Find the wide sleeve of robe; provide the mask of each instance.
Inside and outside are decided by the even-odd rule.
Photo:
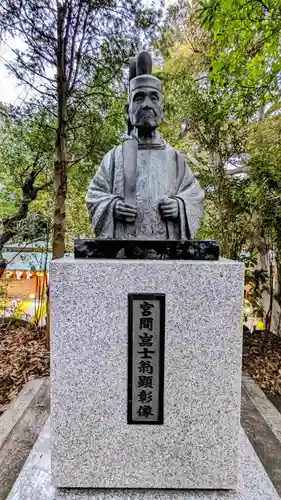
[[[179,202],[181,230],[181,239],[194,239],[204,213],[204,199],[205,195],[204,191],[200,186],[198,182],[186,161],[183,162],[183,175],[180,175],[178,188],[175,197]]]
[[[113,213],[116,200],[121,197],[113,193],[115,158],[115,148],[105,155],[94,177],[89,186],[86,197],[86,202],[90,219],[97,238],[114,238],[114,218]]]

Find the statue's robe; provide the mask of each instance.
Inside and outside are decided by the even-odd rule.
[[[97,172],[89,186],[86,198],[89,215],[97,238],[135,239],[189,239],[194,237],[203,213],[204,192],[181,154],[177,153],[173,147],[162,140],[162,147],[152,145],[148,148],[139,148],[137,154],[136,181],[136,206],[138,210],[137,220],[131,225],[114,219],[114,206],[118,199],[124,200],[124,171],[122,145],[118,146],[107,153],[103,159]],[[162,220],[159,208],[159,204],[163,198],[168,196],[177,199],[179,203],[179,218],[174,221]]]

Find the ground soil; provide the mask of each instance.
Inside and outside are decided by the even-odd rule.
[[[12,400],[16,397],[23,387],[25,383],[31,380],[49,375],[49,352],[47,348],[45,329],[10,323],[10,324],[0,324],[0,415],[7,407]]]
[[[273,334],[269,333],[268,343],[263,350],[264,332],[258,332],[253,334],[249,333],[244,333],[243,352],[243,367],[255,380],[257,382],[261,389],[265,391],[275,405],[278,406],[281,401],[281,338]]]

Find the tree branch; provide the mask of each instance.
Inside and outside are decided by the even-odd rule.
[[[49,187],[53,184],[53,180],[51,180],[47,182],[36,188],[37,192],[37,193],[43,190],[48,188]]]
[[[12,216],[8,217],[1,221],[3,226],[4,230],[0,237],[0,254],[1,254],[3,247],[17,232],[17,228],[16,223],[26,218],[28,213],[29,208],[29,204],[36,199],[38,192],[49,187],[52,183],[52,181],[49,181],[41,185],[42,186],[35,187],[34,184],[36,177],[36,173],[32,172],[27,176],[25,183],[22,188],[23,197],[20,204],[18,211]],[[0,266],[2,266],[2,261]]]
[[[26,80],[17,70],[13,65],[9,64],[6,66],[10,69],[21,82],[30,87],[37,92],[42,95],[53,99],[54,97],[53,95],[45,91],[39,89],[29,81]]]
[[[269,13],[269,7],[265,4],[263,0],[256,0],[257,2],[261,4],[268,13]]]
[[[77,53],[76,60],[76,66],[74,75],[72,83],[71,84],[71,79],[69,78],[69,92],[71,95],[71,93],[74,88],[76,82],[77,76],[79,69],[82,56],[82,48],[84,43],[87,26],[88,19],[91,7],[91,6],[90,2],[85,16],[85,17],[83,25],[82,33]]]
[[[238,174],[244,173],[248,173],[249,171],[249,167],[247,165],[243,165],[245,166],[238,167],[234,169],[225,169],[225,171],[226,175],[231,176]]]
[[[76,21],[72,37],[72,41],[70,53],[69,70],[68,79],[68,83],[70,87],[71,84],[71,80],[74,64],[74,54],[76,43],[76,38],[79,25],[81,9],[82,8],[82,4],[81,0],[80,0],[77,14]]]

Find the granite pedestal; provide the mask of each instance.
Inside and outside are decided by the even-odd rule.
[[[50,427],[48,422],[42,432],[9,495],[7,500],[281,500],[242,429],[240,429],[239,438],[238,481],[237,491],[197,491],[193,490],[187,491],[177,490],[130,490],[126,489],[110,490],[76,489],[55,488],[51,483],[50,462]]]
[[[52,478],[54,486],[69,488],[88,488],[233,489],[237,488],[238,462],[238,443],[240,411],[241,365],[242,333],[243,267],[240,263],[223,259],[216,261],[148,260],[74,260],[65,258],[52,262],[50,271],[52,346]],[[166,305],[165,326],[164,425],[128,425],[127,420],[127,397],[128,293],[165,293]]]

